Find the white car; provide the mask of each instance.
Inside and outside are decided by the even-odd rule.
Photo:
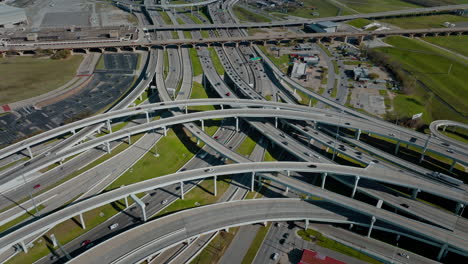
[[[161,204],[165,205],[166,203],[167,205],[168,200],[166,199],[162,201]]]
[[[118,227],[120,225],[117,223],[115,223],[109,226],[110,231],[111,230],[112,230]]]
[[[278,253],[274,253],[271,258],[274,260],[277,260],[279,258],[279,254]]]

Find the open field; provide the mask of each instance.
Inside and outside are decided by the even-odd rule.
[[[368,13],[385,11],[396,10],[421,7],[420,6],[406,2],[403,0],[358,0],[360,1],[352,0],[340,0],[339,2],[343,3],[348,7],[353,9],[361,13]]]
[[[449,22],[453,23],[458,22],[468,22],[468,17],[464,17],[453,15],[444,14],[444,15],[420,16],[410,17],[406,17],[383,19],[378,21],[391,24],[399,27],[405,29],[429,28],[439,28],[444,27],[443,22]]]
[[[464,35],[460,36],[438,37],[429,37],[423,38],[423,40],[431,43],[445,48],[453,51],[460,54],[468,57],[468,37],[467,35]]]
[[[408,109],[415,113],[423,106],[429,116],[425,116],[425,121],[440,119],[450,119],[463,121],[463,115],[468,115],[468,108],[466,104],[468,93],[468,88],[466,85],[468,78],[466,74],[467,65],[468,61],[462,59],[449,53],[415,39],[410,39],[402,37],[388,37],[384,41],[396,47],[377,48],[377,50],[388,56],[393,60],[400,62],[403,69],[429,89],[427,92],[422,86],[412,91],[412,97],[407,97],[404,101],[397,97],[396,101],[398,106],[397,109]],[[454,108],[457,112],[450,109],[449,105]],[[410,103],[405,107],[403,105],[407,103]],[[439,96],[440,100],[434,95]]]
[[[340,13],[340,9],[331,2],[324,0],[303,0],[304,6],[303,8],[297,8],[289,11],[287,14],[300,17],[309,18],[327,17],[334,16],[338,15]],[[318,17],[313,15],[314,11],[318,13]],[[348,14],[346,11],[341,14]],[[311,8],[316,8],[315,11]]]
[[[22,57],[16,56],[12,57],[0,58],[0,105],[28,99],[48,92],[58,88],[65,84],[73,78],[83,58],[82,56],[72,56],[65,60],[54,60],[46,58]]]

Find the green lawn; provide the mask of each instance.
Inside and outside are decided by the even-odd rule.
[[[454,15],[433,15],[431,16],[423,16],[405,17],[385,19],[379,20],[379,21],[392,24],[401,28],[406,29],[429,28],[439,28],[444,27],[443,24],[445,22],[452,22],[450,23],[459,22],[464,22],[468,21],[468,18]]]
[[[191,94],[190,99],[200,99],[209,98],[209,97],[206,92],[206,91],[203,86],[203,85],[197,82],[193,82],[192,90]],[[189,110],[200,111],[208,111],[215,110],[215,107],[212,105],[201,105],[199,106],[191,106],[190,105]]]
[[[252,263],[266,236],[270,227],[271,227],[271,223],[268,223],[266,227],[264,226],[260,227],[254,239],[247,252],[242,261],[242,264],[248,264]]]
[[[34,209],[31,210],[26,213],[13,220],[6,223],[0,226],[0,234],[5,231],[23,221],[29,218],[33,215],[36,214],[36,210]],[[39,205],[37,208],[39,212],[46,207],[42,205]]]
[[[353,26],[357,28],[362,28],[367,25],[373,22],[367,19],[360,18],[358,19],[354,19],[350,21],[346,22],[348,24]]]
[[[104,61],[104,55],[102,54],[99,59],[98,62],[95,67],[96,70],[104,70],[106,69]]]
[[[431,43],[445,48],[466,56],[468,56],[468,37],[467,35],[464,35],[460,36],[452,36],[446,37],[448,36],[438,37],[429,37],[423,38],[423,40]]]
[[[203,71],[200,60],[199,60],[197,52],[194,48],[191,48],[189,54],[190,52],[191,63],[192,61],[192,66],[193,76],[197,76],[203,74]]]
[[[0,105],[19,101],[41,95],[58,88],[74,78],[77,70],[84,56],[73,56],[64,60],[54,60],[46,58],[37,58],[26,56],[14,56],[10,57],[0,58]]]
[[[468,87],[466,84],[468,81],[468,76],[466,73],[466,65],[467,61],[435,47],[429,45],[418,40],[395,36],[386,38],[384,41],[398,48],[391,47],[379,48],[377,50],[382,52],[397,61],[401,62],[403,69],[407,71],[425,85],[433,93],[437,95],[454,108],[461,113],[468,114],[468,107],[466,104],[468,97]],[[431,112],[433,118],[446,116],[446,109],[449,107],[440,107],[442,103],[430,104],[430,102],[434,103],[438,100],[421,88],[420,92],[416,90],[413,96],[418,96],[420,99],[415,98],[421,106],[426,106],[426,110]],[[448,119],[457,119],[449,116]],[[451,72],[447,72],[451,66]]]
[[[168,74],[169,68],[169,64],[168,53],[166,49],[164,52],[164,69],[163,76],[164,74],[164,79],[166,79]]]
[[[155,157],[154,154],[155,149],[154,147],[143,156],[132,168],[122,175],[115,181],[111,185],[106,188],[106,190],[111,190],[119,187],[122,185],[127,185],[176,172],[180,168],[194,155],[194,149],[190,149],[180,141],[179,137],[187,138],[183,132],[179,132],[178,136],[173,129],[169,129],[166,137],[163,137],[156,145],[156,150],[160,157]]]
[[[214,67],[219,75],[224,75],[225,71],[223,66],[216,52],[213,47],[209,47],[208,49],[210,53],[210,56],[213,62]]]
[[[458,133],[454,133],[450,132],[448,130],[445,132],[440,132],[447,136],[457,140],[465,143],[468,144],[468,138],[467,136],[468,134],[466,133],[463,134],[464,136],[459,135]],[[461,130],[460,128],[457,130]]]
[[[206,248],[203,249],[201,253],[190,262],[190,264],[214,264],[218,263],[221,258],[228,247],[234,238],[239,228],[235,227],[236,228],[229,228],[229,232],[221,231],[217,234],[215,238],[208,244]]]
[[[235,6],[233,9],[235,15],[240,21],[257,22],[269,22],[272,20],[252,12],[246,9],[242,8],[238,6]]]
[[[403,0],[358,0],[360,1],[352,0],[340,0],[340,2],[353,9],[361,13],[368,13],[395,10],[413,8],[422,7],[417,5],[409,3]]]
[[[354,249],[344,245],[329,238],[323,235],[319,232],[312,229],[308,229],[306,230],[299,230],[297,233],[301,238],[307,241],[316,241],[315,243],[319,246],[330,249],[349,256],[362,260],[369,263],[377,263],[375,264],[382,263],[375,259],[368,256]]]

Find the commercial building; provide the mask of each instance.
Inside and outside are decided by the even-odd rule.
[[[319,57],[317,56],[308,56],[303,58],[304,62],[309,66],[314,66],[318,64],[319,62]]]
[[[333,22],[327,21],[323,21],[325,22],[320,22],[312,24],[309,24],[305,25],[305,31],[308,32],[324,33],[327,32],[336,32],[338,27],[338,24]]]
[[[15,26],[16,25],[23,24],[27,24],[27,19],[25,11],[22,8],[18,8],[3,4],[0,3],[0,28],[11,28]]]
[[[304,63],[299,62],[295,62],[293,66],[293,68],[291,72],[291,77],[294,78],[301,79],[306,77],[306,71],[307,65]]]
[[[354,68],[353,70],[354,76],[354,80],[357,81],[366,81],[370,80],[369,77],[369,73],[368,69],[359,65],[359,66]]]

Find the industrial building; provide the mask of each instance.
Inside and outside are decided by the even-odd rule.
[[[5,4],[0,4],[0,28],[11,28],[19,24],[27,24],[27,18],[24,9],[10,6]]]
[[[338,24],[333,22],[327,21],[323,21],[325,22],[320,22],[312,24],[309,24],[305,25],[305,31],[308,32],[322,33],[329,32],[337,32]]]

